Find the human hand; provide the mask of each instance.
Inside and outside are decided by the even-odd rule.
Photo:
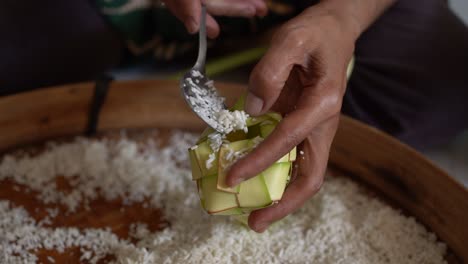
[[[218,24],[212,16],[223,16],[244,17],[265,16],[267,13],[267,7],[264,0],[202,0],[162,0],[168,8],[177,18],[183,22],[188,32],[192,34],[198,32],[199,28],[201,8],[202,1],[206,5],[207,11],[207,18],[206,22],[207,28],[207,37],[214,38],[218,36],[220,29]]]
[[[227,185],[233,186],[260,173],[299,144],[298,155],[292,179],[285,192],[281,201],[273,206],[252,212],[249,218],[249,227],[258,232],[262,232],[272,223],[286,216],[300,207],[319,190],[322,184],[327,165],[331,144],[338,126],[342,100],[345,91],[347,66],[352,57],[355,41],[360,33],[368,23],[356,20],[354,16],[347,16],[351,12],[336,13],[327,4],[319,4],[308,9],[298,16],[281,27],[273,37],[270,48],[251,73],[245,111],[254,116],[263,114],[270,109],[282,113],[285,117],[271,134],[248,155],[233,165],[228,174]],[[344,4],[343,0],[334,3]],[[375,14],[367,16],[375,18]]]

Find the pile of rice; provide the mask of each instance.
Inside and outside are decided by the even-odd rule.
[[[110,254],[115,256],[114,263],[346,263],[444,263],[445,245],[412,218],[407,217],[376,199],[366,195],[360,187],[349,179],[338,177],[328,177],[321,191],[309,201],[299,211],[273,226],[263,234],[257,234],[227,217],[208,216],[200,207],[195,185],[191,180],[189,164],[186,149],[195,143],[195,135],[175,131],[167,147],[159,147],[157,142],[138,143],[128,138],[113,141],[79,138],[72,142],[60,144],[49,144],[46,151],[36,156],[26,154],[5,156],[0,162],[0,180],[12,180],[38,192],[37,198],[47,204],[64,205],[70,213],[100,196],[109,199],[121,198],[126,204],[148,201],[148,207],[161,208],[170,225],[163,230],[152,233],[145,224],[138,222],[132,223],[131,234],[133,241],[121,239],[107,229],[51,228],[33,219],[25,209],[14,206],[6,200],[0,200],[0,263],[37,263],[34,250],[46,248],[61,251],[71,247],[81,247],[81,262],[97,263],[99,259]],[[73,191],[65,193],[58,191],[54,179],[58,175],[68,178]],[[53,219],[58,213],[50,209],[48,218]],[[52,256],[49,261],[54,262]]]

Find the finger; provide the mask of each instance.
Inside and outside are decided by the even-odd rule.
[[[319,129],[320,131],[310,135],[304,142],[303,147],[304,155],[299,155],[297,161],[299,168],[297,179],[288,186],[280,202],[273,206],[255,211],[250,214],[249,221],[249,226],[254,230],[258,232],[263,232],[270,224],[283,218],[299,208],[311,197],[319,190],[322,184],[326,170],[329,151],[338,123],[338,117],[328,121]]]
[[[243,17],[252,17],[256,15],[256,9],[255,2],[251,0],[239,0],[235,1],[215,0],[206,0],[204,2],[206,6],[209,13],[216,16],[220,16]]]
[[[262,17],[266,16],[268,12],[268,8],[266,2],[263,0],[252,0],[252,2],[254,5],[256,9],[256,15]]]
[[[273,132],[250,153],[246,157],[242,158],[232,165],[228,173],[226,180],[226,184],[229,186],[236,186],[241,182],[257,175],[263,171],[276,161],[282,157],[297,145],[304,140],[310,130],[312,124],[309,125],[309,121],[304,123],[305,118],[307,121],[308,109],[299,110],[299,109],[292,113],[280,122]]]
[[[247,155],[235,163],[229,171],[226,180],[227,186],[236,186],[241,182],[257,175],[266,169],[273,163],[277,161],[305,139],[305,138],[316,126],[340,112],[339,111],[340,103],[335,95],[321,94],[315,94],[314,91],[319,90],[326,90],[332,93],[333,87],[326,89],[321,87],[311,90],[305,87],[304,92],[300,97],[295,110],[285,117],[278,125],[269,136]]]
[[[248,17],[259,16],[264,16],[268,13],[268,8],[264,0],[238,0],[234,1],[218,0],[205,0],[204,3],[207,7],[208,12],[213,15],[218,16]]]
[[[303,42],[302,37],[296,37],[292,39],[286,38],[289,33],[285,35],[279,31],[272,41],[272,45],[253,70],[250,76],[248,92],[246,99],[245,108],[246,112],[253,116],[258,116],[268,111],[275,102],[280,94],[287,80],[294,65],[302,63],[302,59],[306,53],[301,44],[298,47],[298,42]]]
[[[188,32],[192,34],[196,33],[199,29],[200,20],[201,6],[200,0],[165,0],[164,3],[168,8],[177,18],[183,22]]]
[[[324,165],[319,163],[317,159],[313,159],[312,157],[314,149],[312,145],[312,139],[308,138],[303,145],[305,161],[300,156],[297,162],[300,164],[299,174],[295,181],[291,182],[284,194],[280,202],[274,206],[253,212],[249,218],[249,226],[254,230],[258,232],[263,232],[272,222],[280,219],[302,206],[307,199],[316,193],[319,189],[323,180]]]
[[[220,32],[220,28],[218,24],[214,18],[211,15],[207,14],[206,20],[207,32],[207,36],[212,39],[217,38]]]

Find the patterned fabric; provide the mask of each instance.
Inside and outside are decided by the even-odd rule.
[[[196,37],[187,33],[182,23],[169,12],[159,1],[143,0],[97,0],[97,6],[101,13],[120,34],[125,41],[128,49],[132,55],[138,57],[151,55],[158,59],[165,60],[169,60],[183,56],[196,48],[197,42],[195,41]],[[289,1],[269,0],[267,2],[269,9],[269,14],[263,18],[237,18],[219,17],[217,19],[222,29],[222,34],[216,42],[221,42],[229,38],[240,38],[261,32],[298,14],[310,1]]]

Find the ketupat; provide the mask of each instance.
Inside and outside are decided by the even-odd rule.
[[[281,199],[286,187],[289,182],[292,170],[292,166],[297,154],[295,148],[260,174],[234,187],[228,187],[225,183],[227,170],[236,159],[249,152],[261,141],[268,136],[282,119],[280,114],[271,112],[258,117],[248,117],[246,124],[249,132],[236,131],[224,136],[222,144],[218,146],[209,140],[210,136],[217,132],[208,127],[202,134],[196,145],[189,149],[192,172],[192,179],[196,181],[202,207],[210,214],[217,215],[238,215],[237,219],[246,224],[248,215],[254,210],[270,206]],[[351,76],[354,65],[354,56],[349,62],[346,74],[347,80]],[[244,106],[244,99],[242,96],[231,110],[242,110]]]
[[[229,187],[225,184],[226,174],[230,166],[239,158],[248,153],[260,142],[268,136],[282,119],[281,115],[276,113],[268,113],[258,117],[249,117],[247,121],[248,132],[236,131],[223,136],[223,142],[217,146],[210,139],[216,132],[208,127],[202,134],[196,145],[189,149],[192,172],[192,179],[196,181],[202,207],[211,215],[247,215],[254,210],[270,206],[280,200],[290,179],[292,164],[296,158],[296,148],[258,175],[234,187]],[[233,110],[243,109],[244,101],[242,97],[233,108]]]

